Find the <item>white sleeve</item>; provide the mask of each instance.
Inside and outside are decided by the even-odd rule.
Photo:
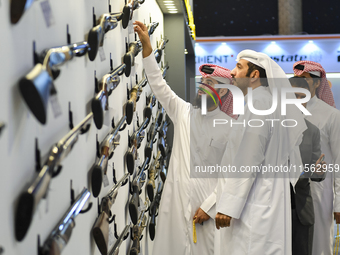
[[[201,204],[200,208],[206,213],[210,216],[210,218],[214,219],[216,215],[216,200],[217,188],[215,188],[215,189],[207,199]]]
[[[334,176],[334,190],[335,194],[334,203],[334,212],[340,212],[340,172],[339,174],[340,159],[340,111],[338,111],[333,115],[332,119],[331,128],[329,136],[330,137],[329,141],[332,154],[332,156],[334,160],[333,162],[325,162],[328,164],[333,164]]]
[[[167,84],[165,80],[163,79],[162,74],[159,68],[153,53],[152,53],[147,57],[143,58],[143,63],[148,82],[155,96],[164,108],[170,118],[174,124],[176,123],[180,112],[184,111],[184,109],[190,110],[190,104],[186,102],[178,96],[176,94]]]

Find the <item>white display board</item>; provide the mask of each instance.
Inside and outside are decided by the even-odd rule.
[[[90,190],[89,178],[90,170],[96,159],[96,135],[100,143],[111,129],[110,123],[113,116],[118,123],[123,113],[123,106],[127,100],[127,89],[135,84],[135,73],[140,81],[143,77],[142,54],[137,55],[130,77],[120,76],[121,82],[109,98],[110,109],[105,114],[105,124],[101,130],[97,130],[92,120],[90,131],[81,136],[70,153],[62,162],[63,169],[59,175],[51,181],[47,198],[42,200],[39,205],[27,234],[22,242],[15,241],[14,228],[14,216],[19,195],[35,177],[35,140],[37,138],[42,157],[48,153],[52,145],[60,140],[69,130],[69,103],[73,114],[73,122],[76,126],[90,111],[89,103],[95,94],[94,72],[98,79],[110,71],[110,54],[114,68],[121,64],[125,50],[125,42],[135,41],[132,22],[138,20],[149,24],[151,19],[160,23],[151,38],[153,48],[164,34],[163,14],[155,0],[147,0],[134,12],[128,28],[123,29],[121,21],[116,28],[105,35],[103,50],[106,60],[101,60],[99,53],[94,62],[90,62],[87,55],[72,60],[60,67],[61,74],[54,82],[57,90],[62,114],[55,119],[49,102],[46,125],[40,124],[29,110],[19,92],[18,81],[33,68],[33,41],[39,54],[44,49],[67,44],[67,27],[68,25],[72,43],[87,40],[87,35],[93,24],[93,8],[98,19],[101,14],[108,13],[108,7],[110,3],[112,12],[121,12],[126,4],[124,0],[117,1],[109,0],[57,0],[39,0],[34,2],[16,25],[11,24],[9,15],[10,1],[0,1],[0,29],[2,38],[0,45],[1,66],[0,71],[1,83],[0,118],[6,125],[0,136],[0,155],[1,160],[0,197],[1,204],[0,211],[1,226],[0,231],[0,243],[5,255],[18,255],[37,254],[37,238],[39,234],[42,244],[70,205],[70,181],[72,180],[76,197],[85,186]],[[76,216],[76,224],[69,242],[61,254],[100,255],[91,235],[91,229],[98,215],[97,200],[92,195],[88,201],[93,203],[92,209],[87,213]],[[120,143],[109,163],[108,172],[109,186],[102,188],[99,198],[103,197],[113,185],[112,163],[115,167],[117,181],[127,172],[123,158],[128,147],[128,134],[133,133],[136,116],[133,123],[120,133]],[[129,184],[120,189],[112,211],[115,215],[119,234],[130,221],[127,204],[129,197]],[[142,121],[144,108],[146,104],[146,96],[150,94],[150,89],[147,84],[138,102],[136,111]],[[152,245],[146,228],[142,242],[142,254],[151,254]],[[42,9],[49,3],[53,17],[53,24],[46,24]],[[130,237],[121,244],[120,254],[127,254],[131,241]],[[144,160],[145,138],[139,150],[140,159]],[[141,198],[145,197],[144,186]],[[156,116],[156,107],[152,114]]]

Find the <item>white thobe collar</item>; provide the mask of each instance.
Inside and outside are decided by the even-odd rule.
[[[207,112],[206,116],[209,117],[213,117],[220,113],[221,109],[220,111],[219,107],[218,107],[212,111],[207,111]]]
[[[253,96],[254,99],[254,95],[255,96],[262,93],[263,89],[265,89],[265,87],[261,85],[261,86],[258,87],[252,90]],[[245,104],[247,104],[248,100],[248,93],[245,97]]]
[[[315,96],[311,98],[307,103],[307,109],[310,109],[315,106],[316,102],[317,104],[318,99],[316,95],[313,95]]]

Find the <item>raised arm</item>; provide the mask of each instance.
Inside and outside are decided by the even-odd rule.
[[[157,99],[162,105],[173,122],[176,123],[179,116],[178,113],[185,109],[189,109],[190,104],[186,102],[178,96],[171,89],[163,78],[153,53],[147,28],[142,22],[136,21],[134,23],[135,26],[134,29],[138,34],[143,46],[143,52],[142,50],[144,68],[148,79],[149,84],[153,92]]]

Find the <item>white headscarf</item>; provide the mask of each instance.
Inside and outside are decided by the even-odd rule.
[[[278,95],[278,106],[274,114],[281,121],[288,119],[293,119],[297,121],[298,125],[293,128],[288,128],[278,124],[279,132],[276,132],[276,136],[272,137],[273,144],[277,145],[280,153],[277,156],[276,162],[284,165],[289,157],[291,165],[296,165],[296,172],[290,170],[290,180],[294,186],[301,173],[298,166],[302,165],[301,156],[298,147],[302,140],[302,133],[307,127],[305,123],[304,118],[300,110],[293,105],[287,105],[286,116],[281,115],[281,97]],[[252,63],[265,69],[268,82],[271,93],[272,93],[274,87],[277,88],[279,93],[281,92],[281,88],[292,87],[285,73],[280,66],[267,55],[263,53],[252,51],[254,50],[242,50],[237,57],[237,61],[244,59]],[[291,93],[294,98],[295,97],[294,93]]]

